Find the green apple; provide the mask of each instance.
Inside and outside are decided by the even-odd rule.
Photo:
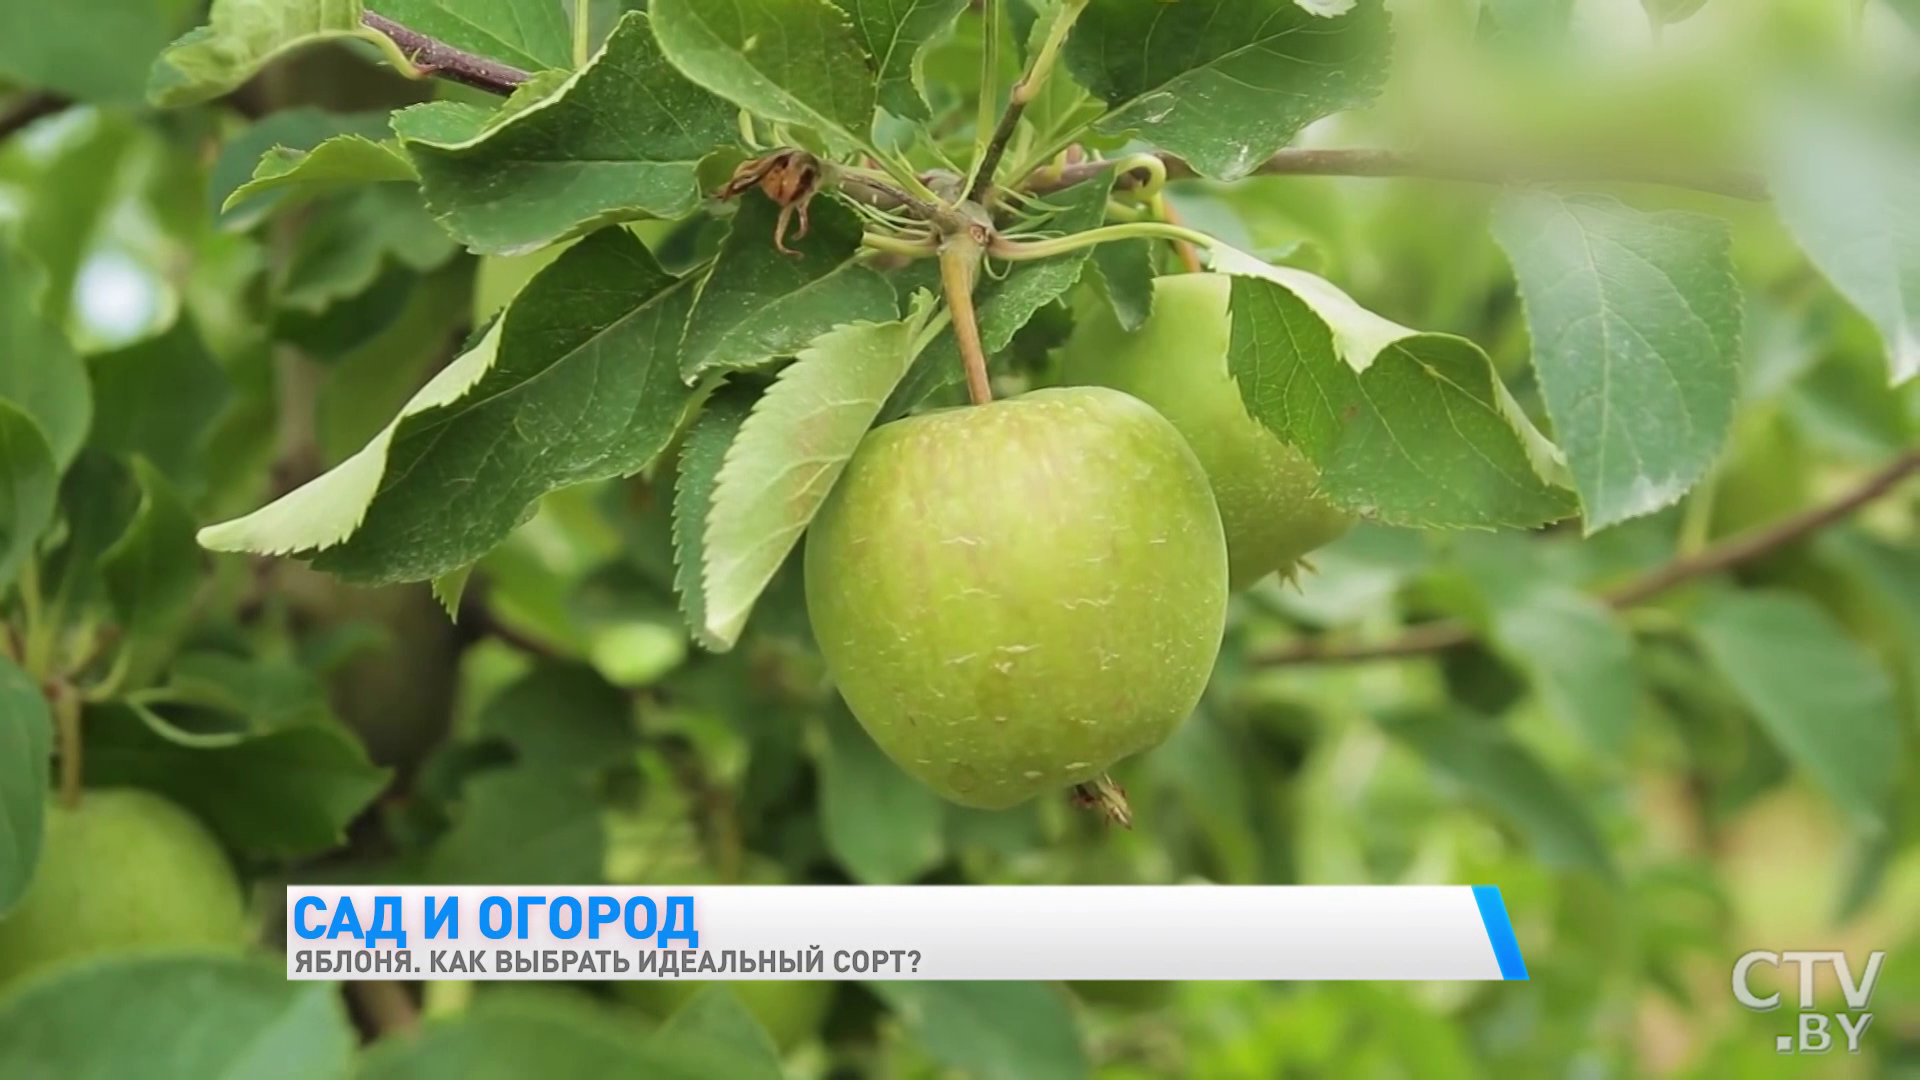
[[[49,806],[41,860],[25,898],[0,923],[0,986],[38,971],[97,954],[150,947],[241,946],[248,935],[241,890],[220,845],[198,820],[168,800],[140,790],[88,790],[77,807]]]
[[[1288,574],[1301,557],[1343,535],[1355,520],[1317,494],[1318,473],[1302,454],[1248,415],[1228,368],[1230,278],[1217,274],[1182,274],[1156,280],[1153,314],[1136,332],[1124,331],[1108,304],[1083,313],[1062,355],[1062,375],[1067,383],[1110,386],[1136,396],[1162,413],[1184,436],[1210,477],[1225,532],[1233,588],[1242,588],[1277,570]]]
[[[1144,402],[1111,388],[1050,388],[989,404],[936,411],[887,424],[868,434],[812,525],[805,554],[805,592],[812,625],[827,667],[849,707],[878,745],[903,769],[955,803],[994,810],[1095,778],[1117,760],[1159,744],[1190,714],[1205,686],[1222,639],[1227,597],[1227,564],[1220,519],[1203,468],[1173,426]]]

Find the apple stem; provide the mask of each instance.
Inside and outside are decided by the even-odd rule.
[[[970,401],[975,405],[987,404],[993,400],[986,355],[978,326],[973,294],[985,245],[972,228],[947,235],[940,244],[939,257],[942,284],[965,369]]]
[[[1093,781],[1075,785],[1072,790],[1072,799],[1076,805],[1098,810],[1113,824],[1130,830],[1132,826],[1132,812],[1124,789],[1107,774],[1103,773]]]
[[[61,805],[70,810],[79,807],[82,790],[81,713],[79,696],[63,680],[54,682],[48,688],[48,697],[54,714],[60,770],[59,797]]]

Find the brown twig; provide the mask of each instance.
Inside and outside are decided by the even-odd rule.
[[[993,401],[986,354],[979,330],[973,298],[973,291],[986,244],[976,230],[965,230],[942,239],[939,253],[942,286],[951,314],[953,328],[964,365],[970,401],[974,405],[983,405]]]
[[[1502,163],[1451,156],[1381,149],[1345,148],[1318,149],[1294,148],[1279,151],[1253,170],[1256,175],[1295,175],[1394,178],[1418,178],[1501,185],[1550,182],[1645,184],[1689,189],[1752,202],[1769,198],[1763,179],[1750,173],[1732,171],[1682,171],[1603,162],[1572,162]],[[1111,162],[1088,162],[1036,173],[1028,180],[1027,189],[1039,195],[1060,190],[1084,181]],[[1172,154],[1160,153],[1169,179],[1189,179],[1198,175],[1188,163]],[[1137,172],[1123,175],[1119,182],[1138,184],[1146,178]]]
[[[4,140],[40,119],[63,111],[72,104],[71,100],[59,95],[48,92],[35,92],[18,97],[0,109],[0,140]]]
[[[362,24],[392,39],[406,57],[423,72],[496,94],[509,95],[531,77],[525,71],[461,50],[374,13],[368,12],[362,15]]]
[[[80,805],[83,788],[83,767],[81,702],[79,694],[62,678],[45,687],[55,721],[59,762],[59,803],[70,811]]]
[[[1630,607],[1687,582],[1761,558],[1839,522],[1866,505],[1894,491],[1905,480],[1920,470],[1920,449],[1898,457],[1840,496],[1769,525],[1730,538],[1690,556],[1677,558],[1641,576],[1600,592],[1600,598],[1614,609]],[[1314,639],[1255,654],[1251,661],[1262,666],[1351,663],[1418,656],[1465,644],[1478,636],[1471,626],[1459,620],[1443,620],[1415,626],[1397,638],[1372,644],[1328,645]]]
[[[1065,0],[1056,15],[1046,39],[1034,54],[1024,72],[1011,89],[1007,104],[981,157],[973,170],[973,178],[966,197],[971,201],[983,202],[993,183],[1005,151],[1016,133],[1025,108],[1044,86],[1069,31],[1086,5],[1087,0]]]
[[[1189,273],[1202,273],[1204,268],[1198,252],[1194,245],[1183,240],[1177,240],[1172,243],[1185,271]],[[1156,202],[1157,213],[1166,223],[1177,226],[1184,224],[1181,216],[1172,205],[1170,200],[1160,197]]]

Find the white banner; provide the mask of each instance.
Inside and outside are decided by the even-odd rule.
[[[621,979],[672,977],[715,979],[1151,980],[1490,980],[1528,977],[1498,889],[1491,886],[871,886],[459,887],[291,886],[288,892],[288,975],[290,979]]]

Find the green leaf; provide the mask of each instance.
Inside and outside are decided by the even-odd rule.
[[[1085,247],[1055,257],[1014,263],[1001,278],[982,277],[975,290],[976,316],[984,347],[990,357],[1008,348],[1017,333],[1042,309],[1067,293],[1079,280],[1092,253]],[[941,332],[924,351],[881,415],[886,420],[899,415],[941,388],[959,383],[964,371],[956,339],[950,329]],[[1072,234],[1097,227],[1104,219],[1112,179],[1103,173],[1046,199],[1056,212],[1035,227],[1051,234]],[[895,291],[905,297],[916,286],[939,291],[935,260],[925,260],[910,271]]]
[[[1920,374],[1920,142],[1894,124],[1881,129],[1844,111],[1799,107],[1783,110],[1767,180],[1782,219],[1808,256],[1844,297],[1873,322],[1885,344],[1895,385]]]
[[[896,116],[924,121],[931,117],[922,88],[921,60],[930,44],[947,31],[967,5],[969,0],[831,0],[853,18],[854,29],[878,73],[878,104]]]
[[[1120,325],[1130,332],[1139,329],[1152,314],[1155,272],[1152,241],[1139,239],[1100,244],[1093,252],[1093,263]]]
[[[1051,985],[1034,982],[969,982],[907,981],[866,983],[900,1017],[922,1047],[936,1060],[977,1080],[1079,1080],[1090,1075],[1090,1066],[1065,993]]]
[[[213,0],[206,25],[194,29],[167,47],[155,63],[147,81],[147,100],[162,107],[188,106],[218,97],[240,86],[276,58],[292,50],[326,42],[358,39],[375,44],[398,71],[412,73],[415,69],[390,39],[361,25],[362,5],[358,0]]]
[[[1181,156],[1208,178],[1230,180],[1246,176],[1311,122],[1334,112],[1364,104],[1378,91],[1388,68],[1389,23],[1382,0],[1364,0],[1350,13],[1331,19],[1312,14],[1293,0],[1182,0],[1178,4],[1142,3],[1137,0],[1092,0],[1076,23],[1063,55],[1077,79],[1113,108],[1094,127],[1107,135],[1135,132],[1145,141]]]
[[[85,368],[58,325],[41,313],[45,276],[37,265],[12,244],[0,237],[0,396],[36,421],[59,469],[63,471],[83,444],[92,419],[93,406]]]
[[[729,646],[707,633],[707,610],[703,578],[705,562],[705,536],[712,504],[714,488],[727,453],[758,398],[762,388],[727,385],[714,394],[687,435],[679,462],[674,498],[673,531],[675,554],[675,587],[688,628],[703,647],[722,652]]]
[[[1610,855],[1593,819],[1579,797],[1522,745],[1490,721],[1453,711],[1403,711],[1381,717],[1381,726],[1477,800],[1489,805],[1525,837],[1534,854],[1550,866],[1589,870],[1610,878],[1614,872]]]
[[[0,1005],[0,1076],[81,1078],[138,1077],[145,1080],[337,1080],[351,1070],[356,1037],[336,985],[325,982],[287,980],[282,964],[241,957],[183,953],[120,957],[73,967],[30,983]]]
[[[908,884],[939,863],[944,856],[942,803],[932,791],[906,774],[884,754],[837,699],[826,715],[819,767],[821,829],[829,851],[860,884]]]
[[[1535,691],[1554,714],[1587,737],[1596,748],[1613,754],[1622,750],[1639,704],[1640,685],[1633,637],[1614,612],[1594,596],[1550,575],[1537,544],[1514,533],[1480,536],[1459,544],[1461,561],[1487,605],[1487,629],[1496,650],[1527,675]]]
[[[1733,271],[1728,228],[1719,220],[1685,212],[1641,213],[1611,200],[1514,194],[1501,201],[1493,229],[1515,266],[1534,344],[1533,361],[1558,443],[1564,450],[1590,533],[1671,505],[1706,474],[1726,442],[1739,389],[1742,301]]]
[[[651,0],[654,31],[669,61],[696,83],[767,120],[814,128],[842,149],[869,149],[868,138],[877,102],[876,72],[858,33],[844,11],[825,0]]]
[[[4,654],[0,652],[0,919],[22,898],[32,880],[41,852],[52,746],[52,722],[47,701],[33,679]]]
[[[441,223],[473,251],[498,254],[522,254],[612,222],[648,217],[675,218],[690,212],[702,198],[697,175],[702,159],[739,143],[736,109],[684,79],[663,57],[644,15],[632,12],[622,19],[598,54],[553,93],[504,120],[478,130],[445,130],[447,114],[410,109],[396,117],[396,126],[420,172],[429,207]]]
[[[151,636],[171,632],[188,612],[199,585],[205,557],[195,542],[196,521],[162,473],[144,458],[135,458],[133,466],[142,497],[129,528],[101,558],[100,569],[123,631],[130,636]]]
[[[1661,25],[1670,25],[1679,23],[1691,17],[1703,7],[1707,0],[1641,0],[1643,8],[1654,23]]]
[[[724,1046],[740,1053],[740,1066],[749,1070],[731,1075],[739,1080],[782,1080],[783,1072],[779,1052],[768,1032],[725,984],[716,984],[701,989],[668,1018],[661,1031],[666,1040]]]
[[[601,882],[607,841],[599,801],[586,779],[566,771],[528,765],[484,773],[465,782],[454,826],[429,854],[426,871],[429,880],[452,884],[589,884]]]
[[[494,1003],[484,996],[452,1022],[430,1023],[417,1037],[381,1040],[366,1056],[355,1080],[524,1080],[527,1076],[635,1078],[650,1080],[702,1080],[753,1075],[752,1051],[710,1041],[679,1038],[642,1039],[589,1009],[511,998]]]
[[[35,544],[52,521],[58,494],[59,471],[38,424],[5,399],[0,397],[0,589],[10,584],[25,561],[32,558]]]
[[[141,101],[148,67],[198,6],[189,0],[63,0],[51,3],[0,4],[0,77],[24,87],[40,88],[82,101],[109,104],[129,104]]]
[[[183,317],[168,332],[116,351],[94,355],[86,361],[94,397],[94,415],[87,443],[97,450],[120,457],[144,456],[180,488],[192,491],[201,479],[203,447],[230,395],[228,376],[209,354],[191,320]]]
[[[836,326],[857,321],[885,322],[897,318],[898,302],[891,286],[880,272],[854,261],[861,245],[861,219],[833,199],[818,199],[813,203],[811,228],[806,240],[790,243],[800,258],[781,253],[773,246],[779,206],[756,190],[743,198],[726,240],[700,285],[682,342],[681,372],[690,384],[707,372],[754,368],[778,357],[789,356]]]
[[[729,449],[715,483],[704,541],[705,632],[722,648],[735,643],[757,598],[796,544],[914,358],[918,336],[930,316],[932,303],[923,293],[907,321],[850,324],[817,338],[761,397]]]
[[[249,181],[230,192],[221,205],[223,214],[258,196],[273,192],[311,197],[372,183],[417,181],[420,177],[411,161],[397,143],[378,141],[359,135],[348,134],[331,137],[306,150],[277,145],[266,151],[255,168]]]
[[[332,113],[308,106],[271,112],[224,142],[207,178],[208,206],[224,228],[236,230],[252,227],[291,191],[266,192],[245,201],[232,198],[234,192],[248,183],[266,156],[311,150],[334,137],[351,135],[374,142],[390,135],[389,112]]]
[[[623,762],[638,745],[633,726],[631,698],[588,667],[568,663],[544,662],[490,700],[475,722],[478,733],[501,738],[513,747],[522,765],[589,776]]]
[[[385,786],[389,772],[370,764],[360,744],[338,725],[306,723],[249,733],[191,734],[165,721],[143,706],[117,704],[89,707],[84,718],[84,753],[89,784],[140,787],[163,794],[201,817],[231,848],[272,858],[312,855],[342,843],[345,828]]]
[[[413,30],[463,50],[530,71],[548,68],[572,68],[569,8],[559,0],[370,0],[367,7]]]
[[[378,433],[446,360],[451,327],[461,325],[470,306],[472,267],[457,263],[413,280],[401,309],[385,327],[327,362],[327,377],[319,392],[315,418],[317,439],[324,463],[335,464],[350,456]]]
[[[385,185],[361,190],[325,205],[302,228],[281,278],[277,300],[280,307],[307,314],[326,312],[342,300],[360,297],[376,287],[383,272],[397,266],[424,273],[443,265],[455,252],[455,244],[427,213],[416,190]],[[391,302],[391,315],[404,306],[404,294],[397,297],[376,296],[375,300]],[[322,323],[320,337],[340,328]],[[357,319],[348,331],[364,330]]]
[[[1556,451],[1525,419],[1482,351],[1470,341],[1448,335],[1417,333],[1363,309],[1325,280],[1297,269],[1271,266],[1228,248],[1216,253],[1216,268],[1233,274],[1230,365],[1250,414],[1302,451],[1319,467],[1321,491],[1329,500],[1387,524],[1427,527],[1534,526],[1563,517],[1573,509],[1571,494],[1554,484]]]
[[[434,378],[371,444],[324,476],[247,517],[202,530],[200,542],[213,550],[315,554],[315,566],[360,582],[425,581],[476,560],[524,520],[536,499],[559,487],[640,471],[665,447],[699,397],[678,380],[677,342],[693,292],[686,282],[675,282],[628,233],[611,228],[582,241],[538,275],[478,345]]]
[[[1694,627],[1708,657],[1790,760],[1809,774],[1856,824],[1875,829],[1883,826],[1900,767],[1902,736],[1891,683],[1886,673],[1853,643],[1825,610],[1799,594],[1773,591],[1745,591],[1716,598],[1695,617]]]
[[[335,723],[323,686],[313,672],[288,662],[253,660],[216,652],[191,652],[174,660],[161,701],[196,706],[229,715],[241,730],[265,732],[312,725],[330,726]]]

